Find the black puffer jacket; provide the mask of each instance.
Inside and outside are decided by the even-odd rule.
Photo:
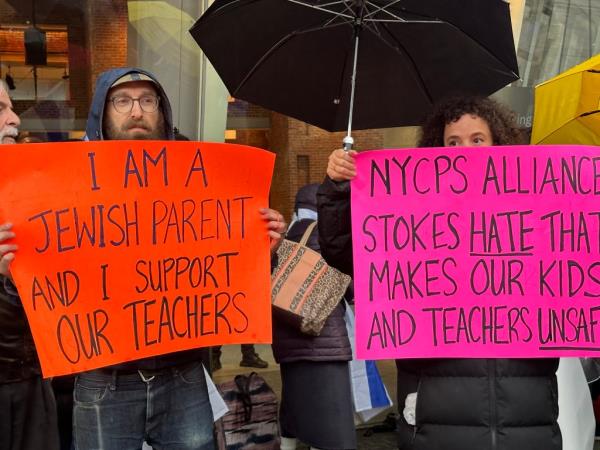
[[[22,306],[19,297],[15,295],[16,290],[10,281],[0,274],[0,384],[25,380],[40,374],[40,368],[31,332]]]
[[[313,336],[303,333],[286,321],[285,316],[277,314],[277,309],[273,308],[273,342],[272,346],[275,359],[278,363],[286,363],[298,361],[350,361],[352,355],[344,317],[345,312],[344,306],[340,303],[328,318],[319,336]],[[294,223],[288,232],[286,238],[299,243],[308,225],[314,221],[305,219]],[[319,252],[318,243],[318,230],[314,228],[306,245],[314,250]]]
[[[407,450],[561,450],[562,440],[557,421],[558,413],[556,373],[558,366],[558,359],[420,359],[420,360],[396,360],[398,372],[399,449]],[[352,273],[352,245],[351,241],[349,183],[337,183],[327,178],[318,191],[319,236],[322,254],[329,264],[347,273]],[[417,392],[416,426],[410,426],[402,416],[406,395]]]

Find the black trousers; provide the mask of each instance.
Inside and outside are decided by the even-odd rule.
[[[68,375],[66,376],[56,377],[51,380],[57,406],[58,425],[60,440],[60,446],[61,450],[71,450],[72,446],[72,426],[73,404],[73,395],[75,375]]]
[[[0,450],[59,450],[59,443],[56,404],[49,380],[42,380],[39,376],[22,381],[0,384]]]
[[[243,358],[249,358],[249,359],[253,358],[255,352],[254,345],[255,344],[241,344],[241,353]],[[212,351],[215,358],[219,359],[222,353],[221,346],[214,346],[213,348],[212,346]]]

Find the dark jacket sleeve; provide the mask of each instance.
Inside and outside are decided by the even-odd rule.
[[[335,182],[327,176],[317,192],[319,241],[322,255],[328,264],[349,275],[353,276],[352,248],[350,194],[350,182]]]
[[[17,290],[10,278],[0,275],[0,301],[6,301],[12,304],[17,306],[21,306],[20,298],[19,298]]]

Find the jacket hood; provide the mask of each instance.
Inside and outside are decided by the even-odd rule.
[[[149,77],[155,82],[160,100],[159,104],[163,114],[166,125],[167,139],[174,140],[173,123],[171,106],[165,91],[154,75],[149,72],[142,69],[129,67],[125,68],[111,69],[100,74],[97,79],[93,98],[86,126],[86,140],[104,140],[102,128],[103,115],[108,93],[113,83],[123,76],[130,73],[138,73],[143,74]]]
[[[302,208],[309,209],[313,211],[317,211],[317,192],[319,188],[320,184],[318,183],[314,183],[303,186],[299,189],[296,195],[295,200],[295,206],[294,208],[296,212]]]

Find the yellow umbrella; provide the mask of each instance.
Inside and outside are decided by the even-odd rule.
[[[139,1],[127,1],[129,22],[142,38],[145,44],[151,46],[153,50],[159,52],[166,58],[178,57],[180,52],[180,45],[185,50],[198,54],[198,47],[192,37],[187,31],[194,24],[195,19],[181,9],[161,0],[149,0]]]
[[[531,144],[573,144],[600,145],[600,54],[535,87],[535,107]]]

